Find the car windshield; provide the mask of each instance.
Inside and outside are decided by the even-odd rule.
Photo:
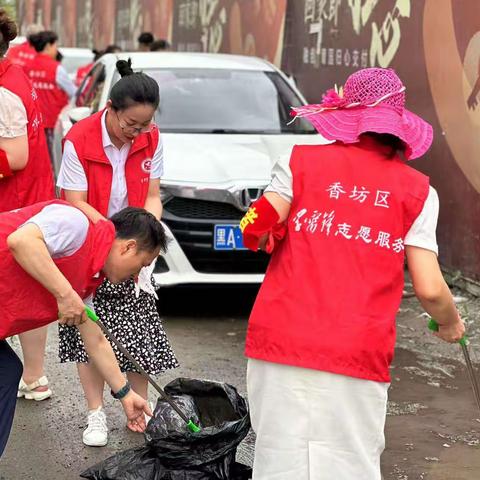
[[[163,132],[182,133],[257,134],[306,134],[315,133],[314,127],[301,118],[288,125],[291,120],[290,107],[303,104],[300,99],[288,83],[277,72],[212,69],[147,69],[143,71],[158,82],[160,90],[160,105],[155,117],[156,122]]]

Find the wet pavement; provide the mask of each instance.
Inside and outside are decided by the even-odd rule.
[[[480,476],[480,415],[473,398],[459,345],[443,344],[426,330],[426,320],[416,299],[406,299],[398,314],[398,336],[396,356],[392,371],[392,382],[386,429],[387,447],[382,459],[382,469],[385,480],[478,480]],[[47,353],[47,373],[55,394],[51,399],[38,403],[22,400],[18,402],[14,427],[6,453],[0,462],[0,480],[54,480],[77,479],[82,470],[120,450],[144,443],[142,436],[126,430],[121,408],[105,390],[110,437],[109,445],[104,448],[85,447],[80,440],[85,421],[85,405],[74,365],[58,365],[56,329],[52,326]],[[160,384],[164,384],[180,375],[224,381],[235,385],[244,395],[246,362],[242,355],[247,316],[255,294],[252,289],[182,289],[162,289],[162,309],[165,327],[181,363],[181,368],[159,377]],[[476,353],[480,351],[480,301],[456,291],[466,299],[461,308],[467,311],[474,363],[479,363]],[[253,456],[253,434],[239,448],[238,459],[245,463],[251,463]],[[155,400],[155,393],[150,391],[151,399]]]

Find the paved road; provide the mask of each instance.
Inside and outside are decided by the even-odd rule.
[[[480,473],[480,414],[476,411],[458,347],[441,344],[425,330],[425,321],[414,299],[404,301],[398,317],[398,348],[392,372],[392,383],[386,430],[387,448],[383,456],[382,465],[385,480],[478,480]],[[56,361],[57,333],[52,326],[47,355],[48,374],[55,394],[49,401],[37,403],[21,400],[18,405],[14,428],[6,454],[0,462],[0,480],[54,480],[77,479],[82,470],[120,450],[141,444],[143,436],[126,431],[121,411],[106,392],[110,439],[108,447],[97,449],[82,446],[81,436],[85,420],[85,405],[73,365],[59,365]],[[164,323],[182,366],[158,379],[164,384],[180,375],[226,381],[234,385],[244,394],[246,362],[242,354],[247,315],[255,293],[246,289],[171,289],[162,290]],[[239,448],[239,460],[249,464],[253,457],[253,434]],[[469,299],[468,306],[471,318],[479,311],[480,302]],[[476,348],[480,339],[479,327],[473,324],[470,328]]]

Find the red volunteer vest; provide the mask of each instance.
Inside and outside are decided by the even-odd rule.
[[[30,218],[41,211],[47,205],[58,203],[69,204],[59,200],[35,204],[25,208],[0,214],[0,267],[2,274],[0,278],[0,339],[4,339],[10,336],[43,326],[54,321],[58,318],[57,304],[55,298],[39,283],[28,274],[16,261],[7,246],[7,239],[10,234],[15,231]],[[101,221],[96,224],[91,223],[83,246],[71,256],[57,259],[54,262],[81,298],[85,298],[95,291],[103,279],[102,274],[98,275],[103,267],[115,237],[115,231],[112,222]]]
[[[35,50],[28,41],[18,45],[11,46],[7,52],[6,56],[13,64],[18,65],[24,69],[25,71],[29,64],[33,61],[37,54]]]
[[[92,62],[88,64],[77,69],[75,81],[75,86],[80,86],[84,79],[90,71],[92,68],[94,64],[94,62]]]
[[[251,358],[383,382],[390,381],[389,370],[395,343],[395,316],[401,301],[403,285],[404,249],[403,240],[422,209],[429,190],[429,178],[396,159],[389,159],[373,141],[367,139],[360,144],[351,145],[335,144],[324,146],[295,146],[290,161],[293,178],[293,200],[287,224],[288,230],[283,241],[273,253],[267,272],[250,317],[246,343],[246,355]]]
[[[69,99],[67,94],[57,85],[56,78],[57,69],[60,63],[45,54],[39,53],[31,63],[27,67],[28,75],[39,96],[40,106],[43,117],[44,128],[54,128],[58,115],[65,105],[67,105]]]
[[[88,203],[103,215],[107,217],[112,182],[113,170],[111,164],[106,155],[103,147],[101,121],[103,110],[75,124],[68,133],[65,138],[73,143],[77,154],[86,174],[88,185]],[[129,206],[143,208],[147,197],[150,178],[151,162],[159,140],[159,132],[155,126],[151,132],[138,135],[133,142],[126,161],[125,170]]]
[[[0,85],[18,96],[21,100],[26,110],[28,122],[27,128],[29,155],[26,167],[22,170],[15,172],[13,176],[0,180],[0,212],[21,208],[39,202],[49,200],[55,197],[53,181],[53,174],[44,132],[36,93],[27,77],[20,67],[14,65],[8,60],[2,60],[0,64]]]

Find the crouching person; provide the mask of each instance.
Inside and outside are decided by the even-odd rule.
[[[145,428],[145,414],[152,415],[146,401],[130,389],[117,364],[112,348],[96,324],[87,320],[85,309],[97,287],[107,278],[114,283],[120,283],[138,274],[142,267],[150,265],[167,246],[163,226],[154,216],[143,209],[128,207],[115,214],[109,221],[98,221],[95,225],[79,210],[62,201],[55,200],[0,214],[0,309],[1,313],[0,330],[0,457],[6,445],[14,416],[18,384],[22,371],[21,362],[6,341],[7,337],[37,328],[57,320],[62,324],[78,326],[88,354],[110,387],[116,398],[120,399],[131,429],[140,432]]]

